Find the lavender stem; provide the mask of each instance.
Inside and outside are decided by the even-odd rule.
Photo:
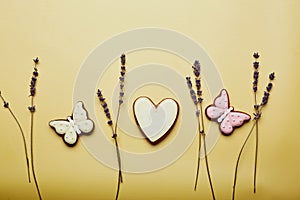
[[[256,120],[255,124],[256,130],[256,134],[255,149],[255,157],[254,172],[254,193],[256,193],[256,182],[257,170],[257,166],[258,150],[258,120]]]
[[[256,124],[258,119],[254,121],[254,123],[244,142],[240,150],[237,160],[235,169],[234,178],[233,190],[232,195],[232,200],[234,200],[235,196],[235,191],[237,179],[237,175],[239,163],[241,156],[241,155],[246,144],[248,140],[251,135]]]
[[[116,150],[118,163],[119,170],[118,177],[118,182],[116,195],[115,199],[117,200],[119,195],[120,187],[120,183],[124,182],[123,181],[122,173],[121,168],[121,159],[120,154],[119,147],[117,139],[117,136],[112,126],[111,125],[112,131],[112,132],[114,136],[113,138],[114,138]]]
[[[198,143],[199,141],[198,148],[198,153],[197,168],[195,180],[194,191],[196,191],[197,187],[198,179],[199,175],[200,161],[201,157],[200,159],[201,153],[201,127],[200,122],[198,117],[197,123],[198,121],[198,141],[199,139]]]
[[[205,132],[204,123],[203,111],[202,102],[200,102],[200,114],[202,126],[202,128],[201,132],[200,132],[203,137],[204,149],[205,156],[205,160],[207,172],[208,178],[210,185],[210,187],[213,199],[215,200],[215,196],[214,192],[213,185],[211,177],[209,168],[207,152],[206,143],[206,136]]]
[[[27,149],[26,141],[25,137],[24,132],[17,118],[10,107],[9,108],[8,103],[7,106],[7,107],[10,113],[14,119],[18,126],[22,136],[24,148],[25,155],[27,167],[27,174],[29,183],[31,182],[30,175],[29,159]],[[4,104],[7,103],[2,95],[0,90],[0,96]]]
[[[34,118],[34,112],[31,112],[31,120],[30,118],[31,123],[30,128],[31,126],[30,130],[31,142],[30,140],[31,146],[31,160],[32,172],[35,184],[38,194],[40,200],[42,200],[41,194],[40,191],[37,180],[35,170],[34,163],[33,146],[33,134]],[[34,96],[31,96],[31,107],[35,106],[34,105]]]

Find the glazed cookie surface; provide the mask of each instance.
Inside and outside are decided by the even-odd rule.
[[[177,119],[179,110],[179,105],[174,99],[168,98],[161,100],[158,104],[154,104],[150,98],[143,96],[141,96],[134,101],[133,108],[134,115],[137,123],[140,129],[150,142],[154,143],[156,142],[169,132],[175,123]]]
[[[252,117],[250,115],[244,112],[238,111],[234,111],[234,108],[230,106],[230,103],[228,93],[226,89],[222,89],[219,95],[214,99],[214,103],[210,105],[206,108],[205,113],[208,119],[215,121],[219,124],[219,128],[222,134],[227,136],[232,134],[234,130],[235,127],[239,127],[243,125],[244,123],[249,121]]]

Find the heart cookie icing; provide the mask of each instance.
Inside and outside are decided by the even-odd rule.
[[[173,99],[169,98],[164,99],[157,104],[153,103],[150,98],[142,96],[136,99],[133,105],[133,109],[136,121],[139,127],[146,137],[153,143],[157,142],[160,139],[172,128],[176,121],[178,114],[179,110],[179,106],[177,102]]]

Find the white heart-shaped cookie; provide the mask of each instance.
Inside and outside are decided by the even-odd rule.
[[[178,115],[179,110],[179,106],[177,102],[173,99],[169,98],[164,99],[157,104],[153,103],[150,98],[142,96],[136,99],[133,105],[133,109],[136,121],[139,127],[146,137],[153,143],[154,143],[164,136],[172,127],[175,123]]]

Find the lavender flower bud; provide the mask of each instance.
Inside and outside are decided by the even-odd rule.
[[[195,60],[194,65],[192,67],[194,70],[194,75],[197,77],[201,76],[200,75],[200,64],[198,60]]]
[[[28,95],[33,97],[34,96],[36,92],[36,88],[35,88],[37,80],[38,73],[38,69],[35,67],[34,66],[33,76],[31,77],[30,84],[30,95]],[[34,59],[33,60],[35,64],[36,65],[39,61],[38,57],[37,57]]]
[[[197,89],[200,89],[201,87],[201,83],[200,79],[196,79],[196,85]]]
[[[37,77],[39,75],[38,71],[34,71],[33,74],[33,76]]]
[[[200,96],[202,95],[202,90],[197,90],[197,95]]]
[[[268,101],[268,97],[266,96],[264,96],[262,100],[262,104],[261,102],[262,105],[266,105]]]
[[[271,94],[265,91],[264,93],[265,94],[263,95],[268,97],[268,96]]]
[[[39,58],[37,56],[34,60],[33,58],[34,63],[36,63],[36,65],[39,61]]]
[[[125,54],[122,54],[120,58],[121,58],[121,64],[124,65],[125,65],[126,59]]]
[[[119,93],[120,97],[123,97],[124,96],[124,92],[122,91]]]
[[[121,71],[120,73],[122,77],[125,75],[125,72]]]
[[[107,124],[111,126],[112,124],[112,120],[108,120]]]
[[[124,87],[124,84],[121,83],[120,86],[121,91]]]
[[[264,92],[264,95],[262,99],[262,103],[260,104],[265,105],[266,105],[268,101],[269,97],[269,93],[268,92]]]
[[[253,91],[256,92],[257,92],[257,86],[253,86]]]
[[[36,84],[36,82],[35,81],[31,81],[30,84],[30,88],[34,88]]]
[[[30,90],[30,96],[34,96],[36,92],[36,88],[35,87],[31,87]]]
[[[253,77],[256,81],[257,80],[259,76],[259,72],[258,71],[254,71],[254,73]]]
[[[110,113],[106,113],[106,117],[109,119],[111,119],[111,117]]]
[[[99,97],[103,96],[102,95],[101,89],[100,91],[98,88],[97,95]]]
[[[119,77],[120,82],[124,82],[124,77]]]
[[[253,67],[256,69],[258,69],[259,65],[259,62],[255,61],[253,64]]]
[[[198,99],[199,103],[202,103],[203,99],[204,98],[199,97]]]
[[[189,82],[187,82],[188,87],[191,89],[192,88],[192,84],[190,80]]]
[[[186,77],[188,88],[191,89],[192,87],[192,83],[190,79],[190,77]]]
[[[121,66],[121,70],[125,72],[126,71],[126,67],[125,66]]]
[[[113,133],[112,138],[117,138],[117,134],[115,133]]]
[[[200,62],[197,60],[195,60],[193,67],[193,69],[200,72]]]
[[[270,81],[271,80],[274,80],[275,78],[275,73],[273,71],[269,76]]]
[[[104,109],[107,108],[107,103],[104,102],[102,105],[102,106]]]
[[[106,107],[104,110],[105,113],[109,113],[109,109]]]
[[[9,103],[8,102],[4,102],[4,107],[7,108],[9,107]]]
[[[196,112],[196,116],[199,117],[200,113],[200,110],[197,110]]]
[[[257,110],[259,109],[259,105],[254,105],[254,109]]]
[[[123,102],[123,100],[121,99],[119,99],[119,104],[122,104]]]
[[[253,85],[257,85],[258,83],[258,79],[257,79],[253,81]]]
[[[257,59],[259,58],[259,55],[256,51],[253,55],[254,58]]]
[[[198,77],[200,76],[200,72],[196,70],[194,70],[194,74],[197,78]]]
[[[198,103],[196,95],[191,95],[191,97],[195,105],[199,104]]]
[[[30,112],[33,112],[31,113],[35,112],[35,106],[29,106],[28,108]]]
[[[192,96],[195,95],[195,92],[192,88],[190,91],[190,95]]]
[[[199,60],[195,60],[194,62],[194,66],[199,70],[200,70],[200,64]]]
[[[272,88],[273,84],[271,83],[270,82],[266,88],[268,92],[270,92]]]

